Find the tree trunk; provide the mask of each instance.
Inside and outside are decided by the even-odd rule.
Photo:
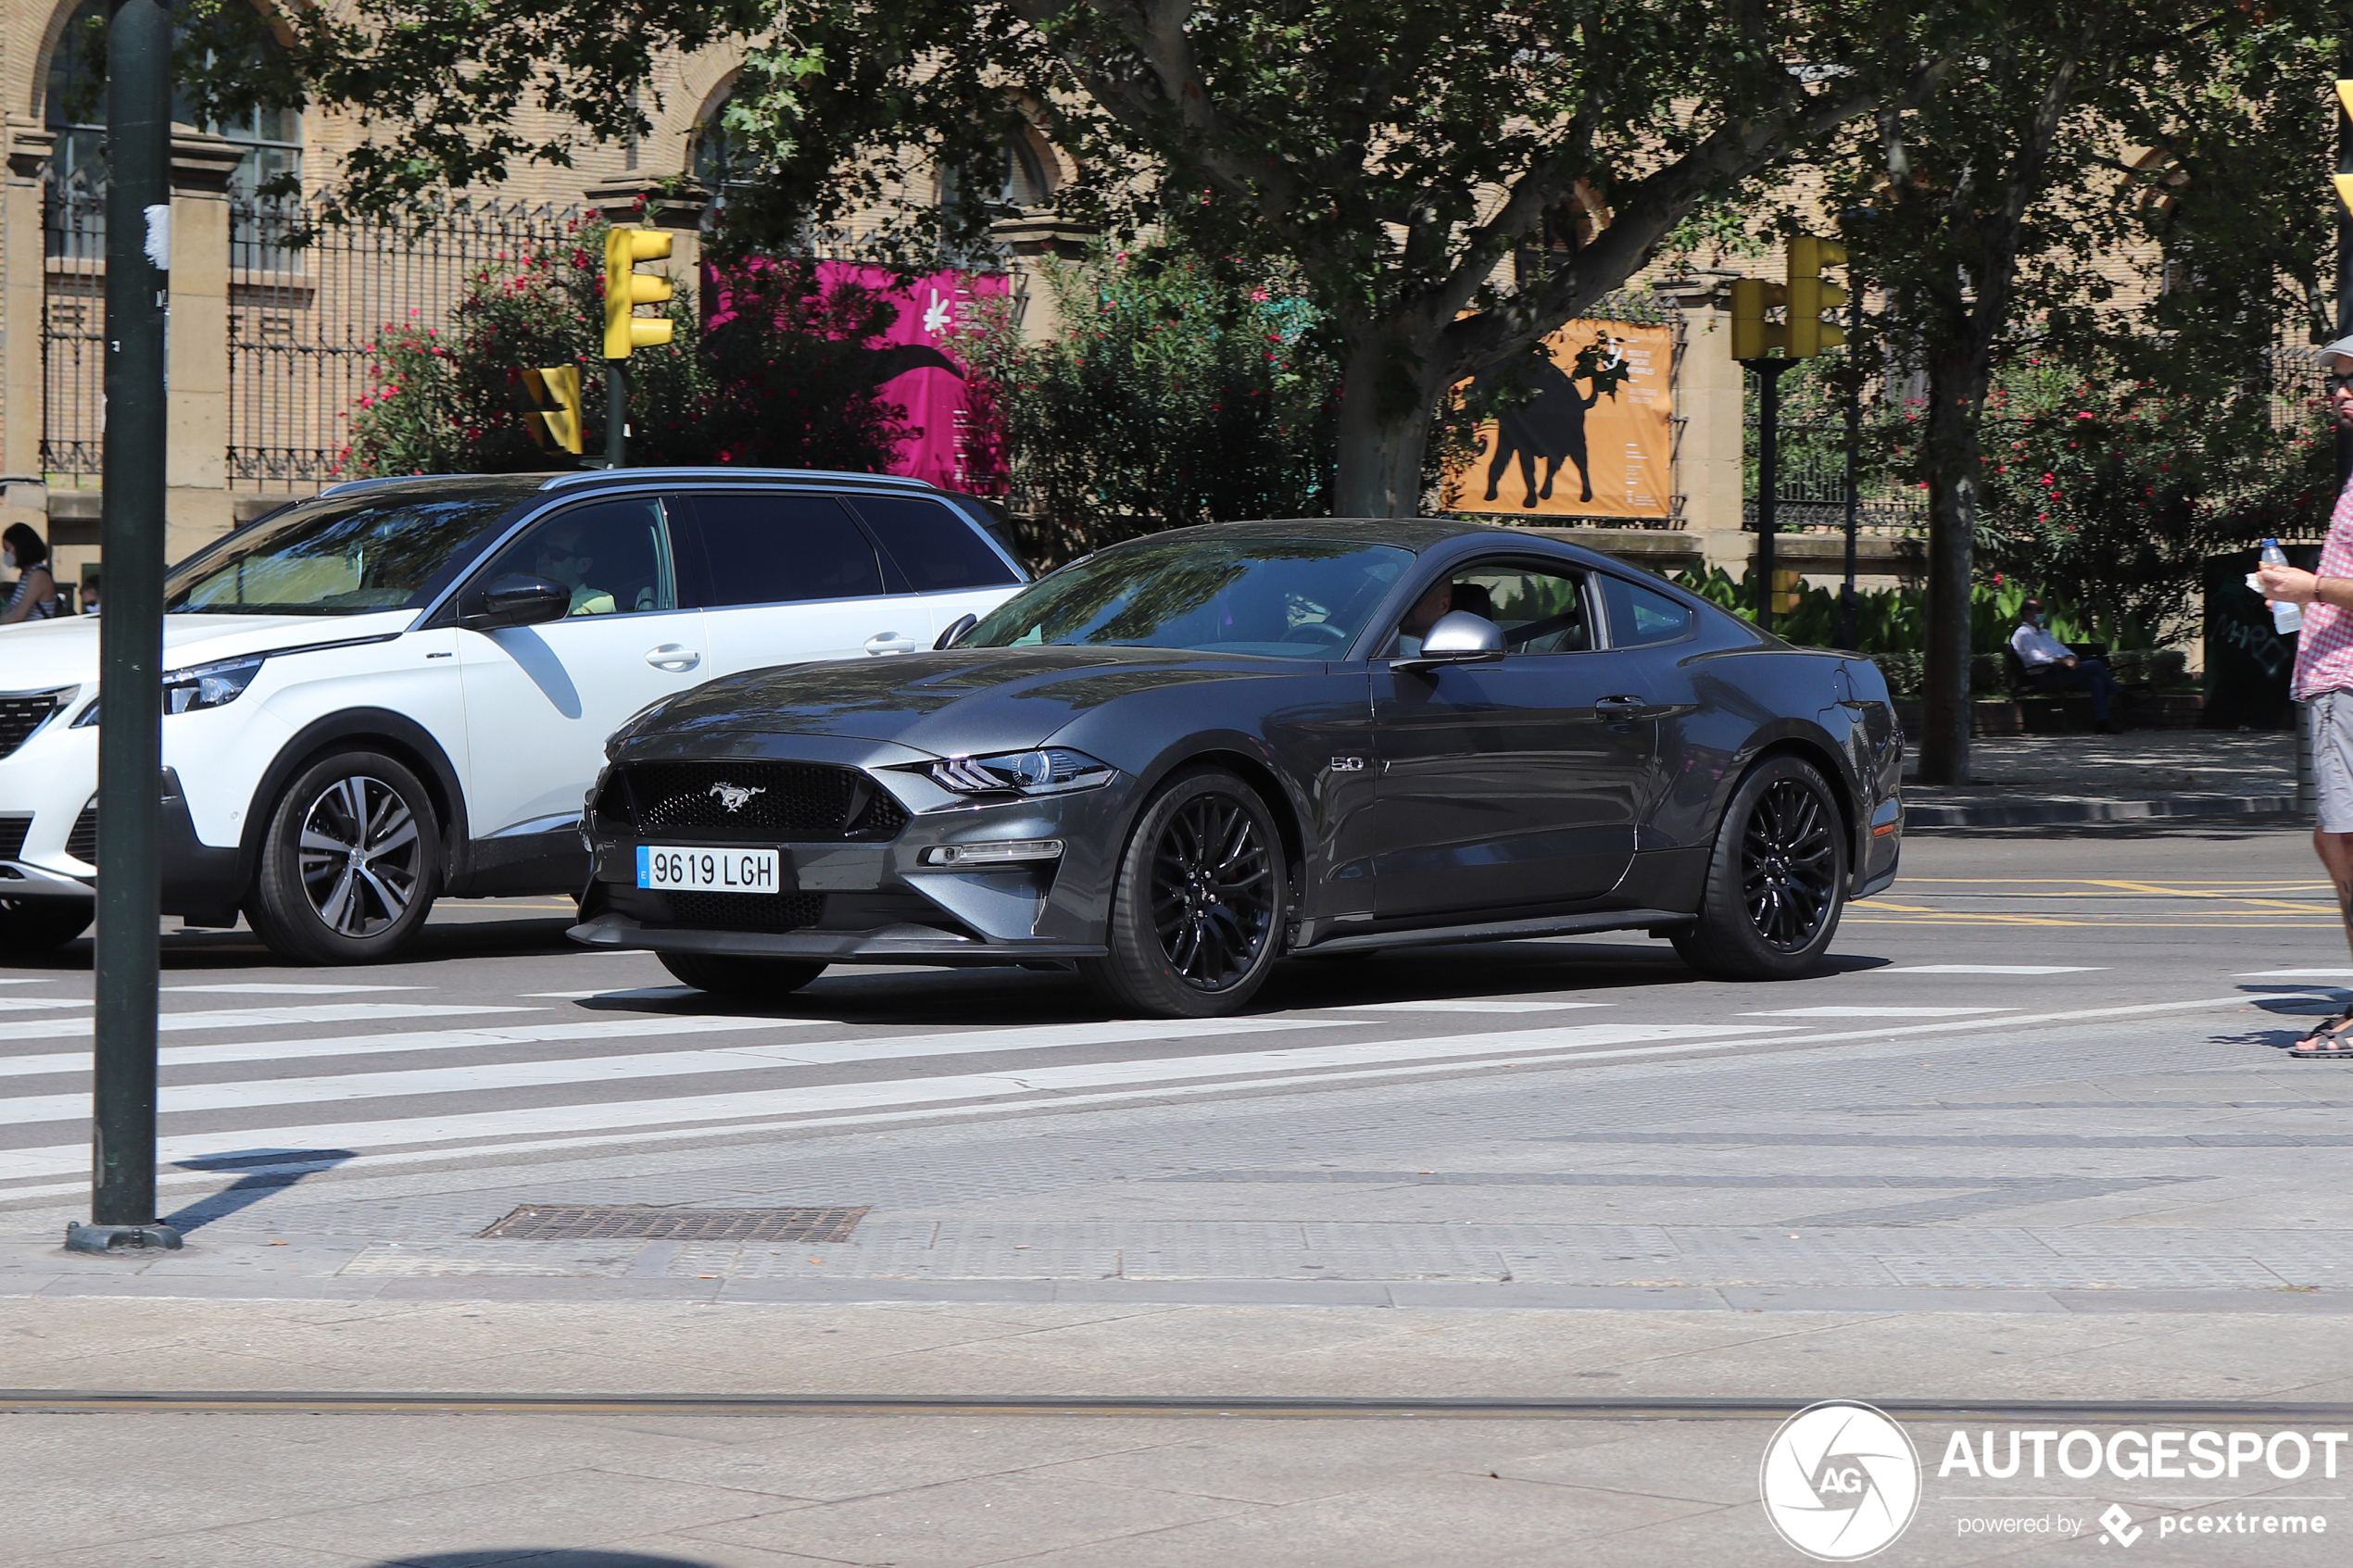
[[[1399,334],[1384,332],[1358,337],[1345,354],[1337,433],[1337,468],[1331,509],[1335,517],[1377,518],[1418,516],[1421,510],[1422,469],[1439,388],[1424,384],[1430,351]]]
[[[1932,786],[1968,784],[1970,733],[1971,591],[1980,461],[1980,416],[1989,376],[1983,355],[1964,351],[1931,362],[1925,456],[1930,498],[1925,691],[1926,734],[1921,737],[1919,782]]]

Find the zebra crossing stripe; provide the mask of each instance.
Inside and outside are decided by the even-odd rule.
[[[326,1003],[269,1008],[254,1008],[160,1013],[157,1027],[164,1032],[229,1029],[264,1029],[296,1024],[541,1011],[545,1009],[459,1003]],[[88,1036],[94,1031],[92,1018],[50,1019],[0,1022],[0,1040]]]

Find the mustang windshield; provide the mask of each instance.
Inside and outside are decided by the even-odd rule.
[[[1308,538],[1228,538],[1153,540],[1118,547],[1056,572],[1007,600],[956,645],[960,647],[1004,647],[1048,645],[1116,645],[1181,648],[1290,659],[1325,659],[1347,646],[1414,558],[1405,548]]]
[[[328,500],[296,507],[230,536],[172,571],[167,581],[164,604],[168,613],[346,615],[423,607],[472,559],[472,549],[516,503],[515,493],[477,493],[460,497],[411,495]]]

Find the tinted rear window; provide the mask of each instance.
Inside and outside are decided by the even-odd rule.
[[[900,568],[913,592],[928,593],[1008,584],[1019,580],[963,514],[940,502],[911,496],[859,495],[849,502]]]
[[[708,608],[882,596],[886,590],[873,542],[835,498],[818,495],[739,493],[692,495],[685,531],[692,540],[684,553],[698,566],[698,602]]]

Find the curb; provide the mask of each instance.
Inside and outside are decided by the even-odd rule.
[[[1904,821],[1907,828],[2033,825],[2137,821],[2169,818],[2201,818],[2291,813],[2299,809],[2296,795],[2263,796],[2204,796],[2149,799],[2086,798],[2007,802],[2003,801],[1947,804],[1906,802]]]

